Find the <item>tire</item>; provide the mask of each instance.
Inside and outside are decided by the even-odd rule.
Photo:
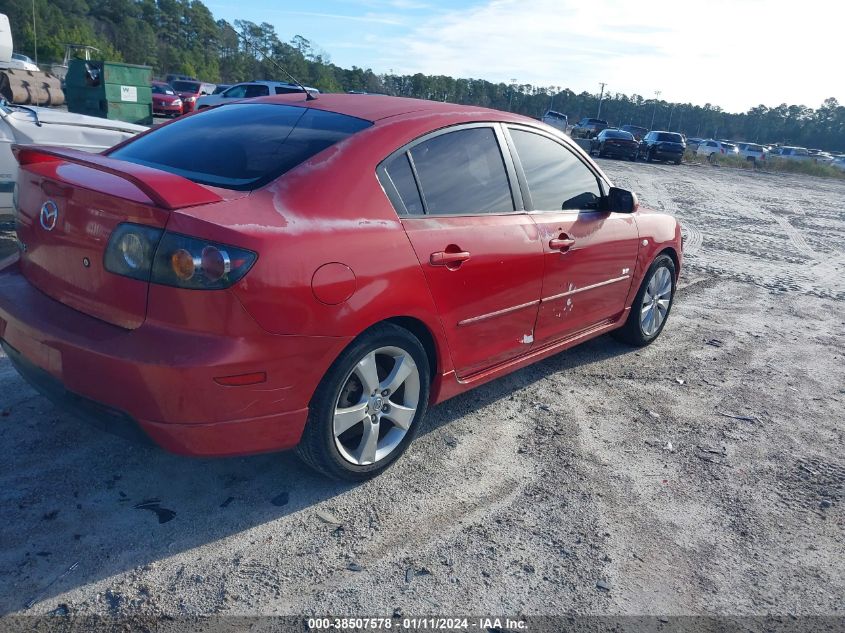
[[[676,165],[680,165],[682,163],[682,159],[676,159],[678,160],[674,161]]]
[[[659,336],[668,319],[674,299],[676,284],[676,271],[673,259],[668,254],[661,254],[653,261],[646,274],[632,304],[627,320],[621,328],[612,332],[613,336],[619,340],[633,346],[640,347],[648,345]],[[657,302],[667,300],[658,298],[664,296],[663,292],[656,295],[658,299],[653,302],[645,301],[647,293],[654,290],[662,290],[666,287],[668,294],[668,302],[665,306],[665,312],[661,311],[661,304]],[[648,320],[649,313],[655,318],[662,316],[658,323]],[[644,304],[651,304],[651,312],[645,313]],[[654,280],[655,285],[650,287]],[[668,271],[668,279],[665,278]]]
[[[375,476],[390,466],[404,451],[416,435],[426,411],[429,397],[431,373],[427,354],[419,340],[408,331],[393,324],[383,323],[370,328],[351,343],[332,364],[318,386],[310,403],[308,420],[296,452],[303,461],[317,471],[333,479],[351,481],[362,481]],[[406,375],[398,384],[388,385],[389,379],[398,375]],[[365,386],[369,375],[369,387],[377,386],[375,394]],[[366,443],[365,436],[375,439]]]
[[[708,162],[711,164],[715,164],[716,162],[716,154],[715,152],[708,154]]]
[[[650,162],[654,161],[653,156],[651,149],[650,148],[647,152],[646,157],[646,161],[650,163]]]

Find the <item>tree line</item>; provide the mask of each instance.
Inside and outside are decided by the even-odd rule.
[[[370,69],[338,67],[316,44],[298,35],[288,42],[282,41],[271,24],[237,20],[232,24],[215,18],[201,0],[35,0],[35,27],[33,31],[32,2],[19,0],[0,0],[0,13],[8,14],[17,51],[35,58],[36,40],[39,63],[62,61],[67,43],[97,46],[103,59],[152,66],[157,77],[176,72],[208,81],[228,83],[254,79],[288,80],[279,65],[305,84],[327,92],[354,90],[483,106],[539,117],[549,108],[568,114],[571,121],[599,114],[599,94],[579,93],[559,86],[495,83],[480,79],[418,74],[409,75],[377,74]],[[802,105],[757,106],[743,113],[726,113],[718,105],[667,102],[633,94],[606,94],[601,103],[601,117],[614,125],[632,124],[654,129],[681,131],[690,136],[725,138],[755,142],[791,144],[845,152],[845,107],[831,97],[815,109]]]

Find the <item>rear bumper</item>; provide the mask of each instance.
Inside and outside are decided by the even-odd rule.
[[[25,379],[56,403],[108,431],[137,439],[150,439],[168,451],[195,456],[229,456],[289,449],[299,442],[308,413],[308,403],[322,375],[349,340],[329,337],[275,336],[256,327],[254,336],[237,338],[204,334],[145,324],[134,330],[125,330],[76,311],[44,295],[25,280],[15,263],[0,270],[0,340],[14,365]],[[237,387],[219,385],[213,378],[255,372],[267,372],[267,382]]]
[[[672,151],[653,149],[652,151],[652,155],[655,159],[659,160],[674,161],[681,160],[683,156],[683,151]]]
[[[610,156],[615,156],[632,157],[637,154],[638,148],[636,147],[614,146],[605,146],[602,151],[605,155]]]
[[[110,433],[141,443],[151,443],[149,436],[143,432],[137,422],[124,412],[111,408],[68,391],[61,382],[48,373],[31,362],[5,341],[0,338],[0,345],[19,374],[40,393],[59,407]]]

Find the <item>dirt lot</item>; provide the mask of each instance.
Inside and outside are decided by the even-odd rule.
[[[676,304],[662,338],[644,350],[630,350],[606,336],[436,407],[419,439],[397,465],[374,481],[356,486],[334,484],[310,473],[290,454],[203,462],[180,458],[100,434],[68,417],[26,386],[4,358],[0,358],[1,428],[5,446],[0,471],[0,496],[4,518],[0,531],[0,614],[63,612],[129,616],[219,613],[244,614],[320,613],[389,616],[398,608],[405,614],[843,614],[845,589],[845,415],[845,182],[747,173],[716,168],[600,161],[618,184],[638,190],[644,203],[677,215],[688,230],[686,265]]]

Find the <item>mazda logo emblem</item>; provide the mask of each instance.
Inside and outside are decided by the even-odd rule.
[[[51,201],[47,201],[42,206],[40,212],[40,223],[45,230],[50,231],[56,226],[58,217],[58,208],[55,202]]]

